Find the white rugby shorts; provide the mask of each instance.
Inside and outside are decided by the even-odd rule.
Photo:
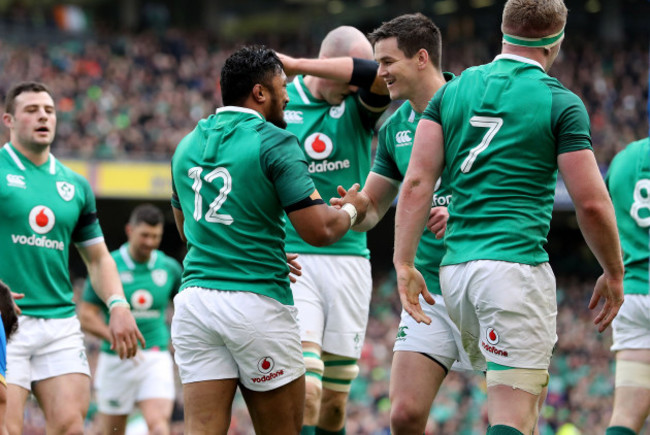
[[[110,415],[127,415],[133,411],[136,403],[150,399],[165,399],[174,400],[175,396],[174,373],[172,357],[168,351],[148,350],[139,350],[134,358],[122,360],[117,355],[100,352],[95,373],[94,383],[99,412]]]
[[[33,382],[68,374],[79,373],[91,376],[79,321],[76,315],[72,317],[60,319],[46,319],[20,315],[19,320],[19,328],[13,336],[7,346],[7,383],[17,385],[30,391]]]
[[[449,316],[459,328],[463,345],[475,370],[486,370],[486,361],[510,367],[534,369],[548,369],[553,348],[557,340],[556,327],[557,307],[555,289],[555,279],[549,264],[543,263],[536,266],[500,261],[478,260],[455,265],[441,266],[440,277],[442,291]]]
[[[424,313],[431,318],[431,324],[417,323],[406,311],[402,310],[400,323],[393,351],[407,351],[421,353],[426,355],[443,365],[447,370],[462,371],[471,371],[472,367],[467,354],[463,348],[458,328],[450,319],[446,309],[443,297],[439,295],[432,295],[436,303],[432,305],[426,302],[421,295],[419,299]]]
[[[372,283],[370,263],[367,258],[354,256],[311,255],[302,254],[297,258],[302,266],[302,276],[298,277],[297,282],[291,284],[295,304],[298,310],[298,321],[300,325],[301,340],[316,343],[326,352],[336,355],[358,359],[360,356],[368,322],[369,308],[372,291]]]
[[[296,308],[258,294],[242,291],[223,291],[191,287],[183,290],[174,299],[174,313],[171,330],[172,340],[175,351],[174,357],[179,369],[180,378],[183,384],[210,380],[237,379],[247,388],[254,391],[269,391],[287,384],[305,374],[305,368],[296,316]]]
[[[626,294],[624,302],[612,323],[613,337],[613,344],[610,350],[615,351],[627,349],[650,349],[650,295],[632,294]]]

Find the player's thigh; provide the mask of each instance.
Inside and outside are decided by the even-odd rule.
[[[639,350],[650,349],[650,295],[629,294],[625,296],[625,302],[621,307],[616,317],[612,323],[612,332],[613,344],[611,348],[612,351]],[[641,352],[636,357],[641,357]],[[621,356],[619,352],[617,358]]]
[[[128,415],[113,415],[105,414],[99,411],[98,418],[100,423],[101,433],[104,435],[118,435],[125,434],[126,431]]]
[[[122,360],[117,355],[104,352],[100,352],[98,358],[94,376],[95,395],[98,409],[101,413],[108,415],[129,415],[134,409],[137,391],[140,385],[143,371],[140,367],[136,359],[128,359]],[[139,358],[139,355],[134,358]]]
[[[184,432],[194,434],[226,434],[230,423],[233,399],[237,388],[237,379],[221,379],[188,383],[183,385],[184,416],[185,422]]]
[[[25,405],[30,393],[31,392],[17,385],[11,384],[7,384],[7,409],[11,409],[11,412],[6,412],[6,425],[11,435],[17,435],[22,433],[24,410]]]
[[[298,434],[302,425],[304,406],[305,378],[302,376],[289,383],[275,389],[264,391],[254,391],[242,386],[241,391],[246,402],[257,434],[272,435]]]
[[[137,404],[147,424],[150,428],[162,422],[165,423],[169,423],[173,409],[174,403],[173,399],[166,399],[156,398],[154,399],[146,399],[141,401]]]
[[[87,413],[90,400],[90,377],[86,375],[77,373],[71,373],[42,380],[35,383],[33,391],[43,411],[48,422],[67,421],[79,419],[83,421]]]
[[[320,283],[328,270],[322,268],[325,266],[318,260],[325,256],[309,255],[300,255],[300,261],[302,268],[302,274],[296,282],[291,284],[291,288],[294,299],[294,304],[298,311],[297,319],[300,326],[301,341],[314,343],[320,347],[321,346],[327,311],[325,295],[323,288]]]
[[[358,359],[361,353],[367,327],[370,301],[372,292],[372,281],[370,263],[368,259],[356,256],[330,256],[326,260],[330,268],[330,272],[322,278],[328,282],[322,284],[327,302],[327,312],[323,342],[323,351],[342,356]]]
[[[557,339],[555,326],[557,311],[555,292],[555,279],[548,263],[535,266],[506,262],[481,260],[441,268],[441,283],[450,317],[458,324],[463,342],[474,367],[481,370],[480,359],[506,366],[536,369],[548,368],[553,347]]]

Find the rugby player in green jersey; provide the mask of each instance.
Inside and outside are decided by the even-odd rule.
[[[378,137],[378,148],[373,166],[359,195],[330,200],[333,205],[342,205],[348,201],[353,201],[360,216],[353,229],[367,232],[381,220],[395,198],[409,163],[416,127],[428,103],[438,89],[454,75],[441,73],[441,35],[436,25],[422,14],[406,14],[384,23],[368,36],[373,45],[375,58],[379,64],[378,76],[384,80],[392,100],[406,100],[381,127]],[[441,295],[438,274],[439,264],[444,252],[442,237],[447,217],[447,207],[452,199],[445,174],[436,186],[428,222],[419,245],[415,265],[426,278],[427,286],[434,295],[436,305],[423,304],[423,309],[432,320],[430,325],[419,324],[403,310],[395,344],[390,379],[391,433],[398,434],[424,433],[432,404],[443,380],[450,369],[471,370],[468,358],[462,346],[458,329],[449,318]],[[342,195],[347,192],[339,188]]]
[[[640,433],[650,412],[650,231],[650,140],[646,138],[632,143],[615,156],[610,165],[606,178],[606,182],[614,207],[623,253],[625,272],[623,283],[625,302],[612,324],[613,330],[613,344],[611,349],[616,352],[616,369],[614,407],[607,435],[630,435]]]
[[[56,112],[52,95],[42,83],[26,82],[15,86],[7,93],[3,121],[10,133],[10,141],[0,151],[0,200],[3,206],[0,212],[0,235],[2,250],[0,265],[0,278],[15,292],[24,294],[24,298],[16,301],[22,312],[19,319],[20,327],[7,349],[8,414],[7,425],[10,434],[22,434],[24,406],[31,390],[45,413],[47,433],[81,434],[90,399],[90,375],[68,270],[69,244],[74,243],[87,267],[91,282],[110,311],[109,325],[111,346],[121,358],[132,357],[137,353],[138,341],[145,345],[125,298],[115,263],[108,250],[96,215],[95,198],[87,180],[61,164],[50,152],[56,129]]]
[[[463,345],[475,370],[487,370],[489,434],[531,434],[536,424],[541,394],[548,382],[551,353],[557,339],[555,280],[543,247],[549,229],[558,167],[575,205],[578,222],[588,244],[604,270],[595,287],[589,306],[594,309],[602,298],[605,304],[594,320],[601,332],[611,323],[623,301],[623,268],[614,212],[591,147],[588,115],[580,99],[546,74],[558,54],[564,34],[567,10],[562,0],[508,0],[504,7],[502,53],[490,64],[470,68],[441,88],[430,102],[417,128],[412,155],[397,206],[394,262],[402,306],[416,321],[428,323],[432,320],[423,313],[418,296],[433,304],[422,275],[413,267],[417,246],[429,213],[435,182],[447,168],[452,197],[445,236],[445,253],[441,262],[440,283],[448,313],[460,330]]]
[[[146,348],[140,351],[134,360],[120,360],[111,349],[108,340],[110,336],[106,322],[107,310],[87,280],[79,310],[79,319],[83,330],[103,339],[94,379],[101,428],[104,434],[125,434],[128,415],[138,406],[146,422],[150,433],[163,435],[168,434],[175,395],[173,359],[168,349],[169,333],[165,318],[169,303],[180,287],[182,270],[179,263],[158,249],[163,237],[164,216],[160,210],[151,204],[141,204],[132,211],[126,227],[127,242],[111,253],[116,263],[126,297],[130,304],[138,327],[146,341]],[[119,373],[121,382],[115,382],[115,373]]]
[[[322,246],[334,243],[346,233],[356,217],[356,211],[352,205],[338,209],[326,205],[315,188],[296,137],[285,130],[284,109],[287,103],[286,78],[281,62],[274,52],[262,47],[244,47],[227,58],[221,73],[221,87],[224,107],[217,109],[217,113],[199,122],[198,126],[180,142],[172,159],[173,195],[172,203],[178,229],[187,246],[181,291],[174,299],[175,311],[171,331],[177,365],[183,385],[186,431],[193,434],[226,434],[229,426],[232,401],[238,384],[246,401],[257,434],[298,434],[301,428],[305,397],[305,367],[284,248],[284,220],[286,215],[300,236],[310,244]]]
[[[288,75],[300,74],[288,86],[290,101],[284,112],[288,131],[297,135],[316,187],[324,198],[335,197],[338,184],[347,186],[364,181],[370,169],[373,127],[389,103],[385,87],[377,77],[377,65],[372,59],[372,48],[366,37],[355,27],[343,26],[330,31],[321,43],[318,59],[298,59],[282,56],[284,68]],[[339,242],[327,247],[314,247],[302,240],[292,225],[287,225],[287,252],[299,253],[303,276],[292,287],[297,307],[307,373],[306,402],[303,433],[344,433],[347,400],[352,381],[358,374],[357,360],[360,356],[366,330],[372,286],[369,256],[365,233],[349,232]]]

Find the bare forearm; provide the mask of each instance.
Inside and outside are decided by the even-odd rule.
[[[586,242],[598,261],[607,276],[611,278],[622,279],[624,271],[621,250],[614,212],[608,197],[592,201],[585,204],[581,207],[576,207],[576,214],[579,226],[582,232]]]
[[[347,83],[351,80],[353,69],[353,59],[350,57],[343,57],[324,59],[296,58],[287,58],[282,58],[286,75],[296,75],[300,74],[311,75],[318,77],[334,80]]]
[[[105,340],[111,342],[111,334],[108,326],[104,320],[100,316],[93,313],[89,313],[82,309],[80,312],[79,317],[81,327],[84,331],[97,337]]]
[[[414,261],[416,250],[424,227],[425,227],[430,207],[430,199],[433,193],[433,186],[429,186],[425,184],[413,182],[406,180],[399,197],[396,214],[395,223],[395,241],[394,256],[393,260],[394,264],[405,264],[412,265]]]
[[[118,274],[114,260],[109,256],[105,256],[97,261],[88,265],[89,278],[91,283],[97,294],[103,301],[107,301],[112,295],[124,296],[122,285]]]

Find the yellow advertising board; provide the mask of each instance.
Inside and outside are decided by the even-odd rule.
[[[97,161],[61,160],[64,164],[88,179],[95,194],[99,198],[131,198],[154,199],[167,199],[171,197],[171,176],[169,163],[142,162]]]

